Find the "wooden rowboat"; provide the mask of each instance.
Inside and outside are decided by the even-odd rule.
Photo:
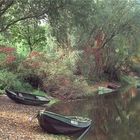
[[[112,89],[110,88],[102,87],[98,87],[97,93],[100,95],[104,95],[109,93],[113,93],[117,91],[117,90]]]
[[[88,118],[86,118],[75,116],[66,116],[43,110],[44,111],[39,111],[38,116],[37,114],[38,121],[42,129],[48,132],[48,133],[57,134],[69,135],[70,134],[80,133],[80,134],[85,132],[90,126],[92,121]]]
[[[140,89],[140,83],[137,83],[136,86],[136,88]]]
[[[114,89],[119,89],[121,86],[118,84],[113,83],[109,83],[107,86],[107,88]]]
[[[19,103],[27,105],[42,105],[48,103],[50,100],[47,98],[43,96],[36,95],[22,92],[14,91],[6,89],[5,91],[7,96],[11,99],[17,103]]]

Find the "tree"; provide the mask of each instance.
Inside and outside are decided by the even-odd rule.
[[[58,12],[59,13],[57,18],[54,18],[53,14],[48,16],[51,23],[54,28],[54,32],[60,44],[67,44],[67,46],[75,47],[77,49],[83,50],[85,53],[86,48],[90,48],[88,52],[83,58],[90,55],[95,57],[95,62],[90,64],[89,71],[91,71],[91,76],[96,70],[96,75],[101,77],[105,70],[108,74],[108,72],[114,70],[113,74],[116,70],[121,69],[125,62],[127,62],[129,56],[135,53],[130,53],[132,49],[136,52],[139,42],[139,38],[138,38],[140,31],[140,6],[138,1],[132,0],[112,0],[108,1],[104,0],[82,0],[84,1],[79,0],[75,1],[76,0],[71,0],[63,9],[59,9]],[[92,66],[94,69],[90,70]],[[90,60],[85,63],[89,63]],[[96,52],[94,51],[97,47]]]
[[[31,20],[25,19],[27,20],[21,21],[17,23],[11,28],[10,29],[8,35],[9,33],[11,37],[9,37],[9,39],[11,42],[20,44],[22,42],[23,47],[27,46],[25,47],[29,50],[31,51],[29,52],[33,51],[33,50],[38,48],[44,45],[44,44],[41,43],[45,42],[46,37],[45,36],[45,27],[41,26],[39,22],[38,21],[34,19],[29,19]]]
[[[46,18],[50,11],[52,12],[53,10],[54,12],[58,9],[63,7],[65,3],[65,1],[61,0],[27,0],[0,0],[0,32],[2,32],[9,28],[11,26],[20,21],[22,21],[26,19],[35,18],[37,19]]]

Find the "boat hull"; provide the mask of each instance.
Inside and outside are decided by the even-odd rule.
[[[43,115],[38,115],[38,120],[39,124],[43,130],[49,133],[56,134],[70,135],[73,134],[80,134],[84,132],[90,125],[90,124],[89,122],[87,126],[87,123],[86,126],[81,126],[83,127],[76,125],[78,126],[75,126],[69,123],[64,123],[66,122],[53,118],[55,117],[51,117],[47,115],[41,114]]]

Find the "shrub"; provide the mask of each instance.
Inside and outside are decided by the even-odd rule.
[[[83,77],[82,80],[78,80],[79,78],[73,74],[76,69],[76,64],[79,58],[79,52],[77,51],[72,51],[68,49],[64,49],[60,48],[59,49],[54,51],[54,54],[56,54],[52,56],[45,52],[32,52],[29,56],[19,67],[20,76],[27,82],[38,89],[38,88],[43,90],[44,91],[56,94],[59,94],[59,96],[68,96],[68,94],[72,95],[77,94],[77,95],[81,93],[82,94],[86,93],[85,88],[87,85],[86,81]],[[35,83],[36,84],[35,86],[31,83]]]
[[[19,78],[18,80],[18,75],[15,74],[6,70],[0,70],[0,89],[3,90],[7,88],[18,90],[27,90],[32,88],[29,84],[25,83],[23,83]]]
[[[17,57],[16,49],[15,48],[2,45],[0,45],[0,65],[1,69],[6,69],[4,68],[11,70],[16,69]]]

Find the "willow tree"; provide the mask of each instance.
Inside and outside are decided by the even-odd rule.
[[[48,21],[48,16],[50,13],[57,14],[57,10],[63,8],[66,2],[67,1],[61,0],[13,0],[0,0],[0,42],[4,43],[2,44],[7,44],[7,42],[11,45],[14,41],[14,45],[15,47],[16,45],[15,43],[20,44],[22,44],[22,50],[26,50],[27,45],[28,46],[28,50],[32,51],[37,46],[41,44],[45,39],[45,28],[44,28],[40,26],[40,22],[41,20]],[[43,43],[42,47],[44,45]]]
[[[40,22],[39,21],[34,19],[29,19],[31,20],[25,19],[27,20],[21,21],[17,23],[8,30],[8,35],[5,34],[5,38],[7,36],[9,37],[9,41],[13,43],[15,46],[16,44],[23,48],[20,49],[23,50],[28,50],[28,52],[31,52],[36,49],[39,49],[39,46],[41,50],[42,49],[44,45],[46,39],[45,34],[45,26],[41,26]]]
[[[11,26],[20,21],[22,21],[26,19],[35,18],[40,20],[41,19],[47,18],[48,13],[54,11],[55,13],[56,9],[62,8],[65,4],[65,1],[61,0],[27,0],[0,0],[0,32],[2,32],[9,28]]]
[[[82,65],[85,63],[86,68],[88,77],[101,76],[106,72],[110,75],[117,75],[118,72],[122,70],[124,65],[128,60],[129,56],[134,54],[132,50],[136,52],[139,42],[139,37],[140,29],[139,31],[140,19],[140,6],[138,1],[132,0],[109,0],[111,1],[101,0],[71,0],[63,9],[59,9],[56,19],[54,14],[49,14],[49,19],[51,23],[54,28],[54,32],[57,37],[59,42],[61,43],[69,41],[68,46],[74,47],[77,49],[83,50]]]

